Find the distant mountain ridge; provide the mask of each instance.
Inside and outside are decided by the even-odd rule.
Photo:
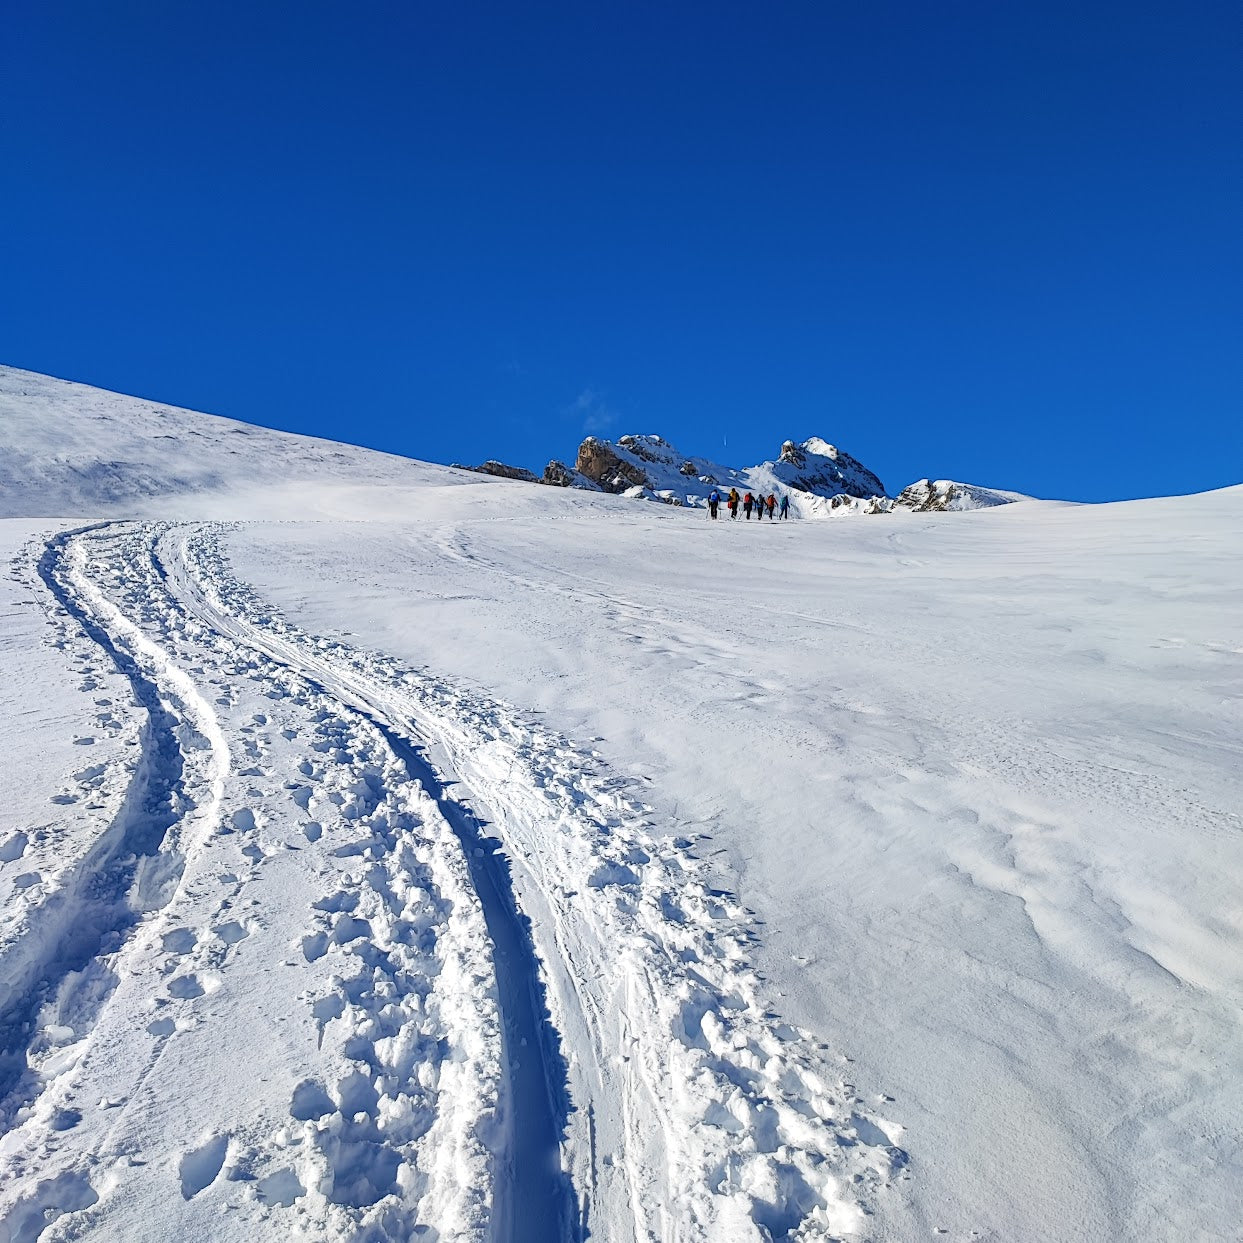
[[[981,509],[1028,499],[1021,494],[952,481],[922,479],[890,497],[878,476],[845,451],[817,436],[801,442],[785,441],[776,459],[745,468],[726,466],[706,458],[684,454],[658,434],[624,435],[613,442],[589,435],[581,442],[573,468],[558,460],[550,461],[541,478],[530,471],[491,460],[469,470],[553,486],[586,488],[681,506],[702,507],[713,490],[789,495],[793,512],[806,518],[836,513],[887,513],[899,508],[923,512]]]

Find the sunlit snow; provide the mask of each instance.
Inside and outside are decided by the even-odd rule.
[[[1243,580],[1237,559],[1243,490],[1092,507],[1028,501],[969,513],[891,513],[756,524],[591,492],[514,483],[236,424],[0,368],[0,541],[12,571],[0,588],[0,1240],[330,1240],[1226,1239],[1242,1220],[1243,940]]]

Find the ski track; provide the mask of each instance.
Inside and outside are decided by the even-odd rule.
[[[170,1237],[177,1223],[210,1222],[215,1238],[469,1239],[809,1240],[866,1234],[873,1205],[910,1174],[899,1127],[874,1114],[843,1075],[845,1059],[779,1019],[750,960],[756,922],[734,896],[715,888],[691,838],[664,824],[600,758],[478,691],[292,626],[233,574],[223,547],[228,524],[115,524],[59,535],[35,560],[60,639],[96,678],[124,679],[132,719],[114,725],[133,744],[115,770],[89,777],[107,790],[94,842],[0,926],[0,1020],[14,1073],[0,1082],[0,1243],[117,1237],[118,1222],[145,1221],[146,1237]],[[253,1055],[257,1078],[286,1085],[288,1105],[276,1111],[266,1095],[202,1102],[170,1137],[149,1120],[155,1093],[188,1090],[176,1077],[197,1056],[222,1058]],[[293,943],[275,908],[284,902],[304,923]],[[238,1030],[212,1040],[223,1012]]]
[[[178,1189],[182,1221],[240,1208],[212,1237],[252,1238],[277,1214],[277,1232],[346,1239],[425,1238],[488,1239],[494,1171],[510,1150],[495,982],[482,915],[452,830],[375,726],[289,669],[204,628],[173,595],[153,550],[154,529],[122,524],[68,534],[48,547],[39,574],[60,607],[129,679],[136,711],[147,716],[121,811],[75,871],[89,890],[93,864],[118,859],[109,890],[109,918],[81,969],[56,952],[57,914],[81,915],[81,893],[67,887],[27,913],[28,934],[0,944],[0,977],[26,1007],[26,1068],[5,1102],[0,1154],[0,1242],[27,1243],[39,1237],[170,1237],[166,1198]],[[263,905],[263,873],[318,842],[324,858],[292,958],[318,988],[294,990],[306,1073],[281,1065],[291,1090],[284,1116],[241,1116],[206,1099],[219,1085],[176,1076],[177,1043],[214,1047],[208,1006],[236,986],[254,1031],[229,1032],[227,1042],[262,1069],[285,1050],[266,1050],[262,990],[280,979],[234,965],[251,946],[274,936]],[[188,1107],[181,1152],[163,1151],[170,1136],[145,1116],[166,1109],[172,1092]],[[32,943],[46,947],[44,963],[13,970],[9,958]],[[163,827],[151,853],[142,857],[132,839]],[[168,804],[167,824],[150,827],[152,799]],[[195,1139],[195,1114],[220,1118]],[[267,840],[268,821],[285,829],[285,841]],[[279,928],[277,954],[290,954]],[[151,1020],[135,1033],[134,1013]]]

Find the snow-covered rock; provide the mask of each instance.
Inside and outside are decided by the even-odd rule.
[[[896,498],[896,505],[919,512],[978,510],[1033,499],[1025,494],[994,489],[948,480],[931,480],[924,478],[906,487]]]
[[[772,464],[774,473],[791,487],[815,495],[842,495],[863,498],[885,495],[885,488],[880,479],[850,455],[818,437],[813,437],[799,445],[786,441],[777,462]]]

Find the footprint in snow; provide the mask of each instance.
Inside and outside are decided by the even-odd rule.
[[[169,982],[167,991],[174,998],[185,1000],[192,1000],[217,991],[220,986],[220,980],[213,976],[201,976],[191,973],[186,975],[176,977]]]
[[[167,953],[178,955],[183,955],[191,952],[197,944],[197,938],[194,932],[185,927],[172,930],[164,934],[162,938],[162,949]]]
[[[295,1200],[306,1194],[306,1190],[292,1169],[284,1168],[259,1180],[256,1186],[256,1196],[263,1203],[279,1205],[283,1207],[290,1207]]]
[[[236,945],[250,935],[249,931],[244,925],[237,921],[230,921],[212,929],[213,934],[229,946]]]
[[[205,1143],[184,1153],[178,1166],[183,1198],[188,1201],[208,1187],[218,1176],[223,1166],[228,1147],[229,1138],[227,1134],[210,1137]]]
[[[313,1079],[307,1079],[298,1084],[293,1093],[289,1112],[293,1118],[300,1121],[308,1121],[317,1120],[336,1111],[336,1106],[321,1083]]]
[[[0,863],[14,862],[22,857],[26,852],[29,842],[28,835],[24,832],[19,831],[6,839],[0,846]]]

